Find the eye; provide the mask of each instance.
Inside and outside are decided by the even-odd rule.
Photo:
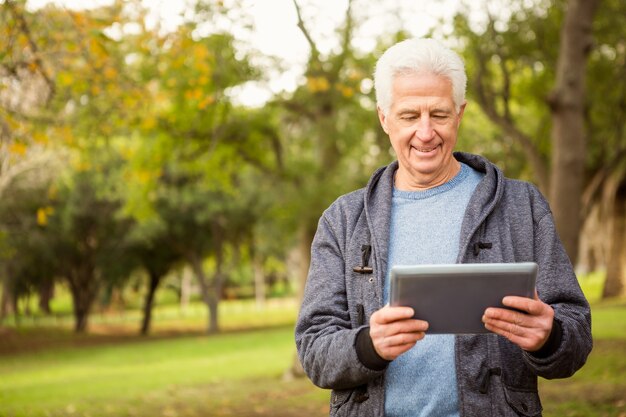
[[[412,121],[417,120],[419,116],[417,114],[413,114],[409,113],[410,114],[404,114],[400,116],[400,119],[404,121]]]

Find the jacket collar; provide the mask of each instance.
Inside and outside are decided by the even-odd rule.
[[[484,178],[478,185],[468,204],[461,230],[461,241],[459,250],[459,260],[465,254],[472,238],[486,219],[502,196],[504,175],[500,169],[482,156],[461,152],[455,152],[454,156],[459,162],[463,162],[476,170],[485,174]],[[376,266],[383,272],[387,270],[388,244],[390,225],[394,175],[399,163],[395,161],[385,167],[379,168],[371,177],[366,187],[365,200],[365,211],[372,241],[373,248],[376,254],[375,261],[381,264]]]
[[[454,155],[456,159],[485,174],[482,181],[478,184],[468,204],[461,228],[460,237],[461,235],[458,259],[462,261],[475,234],[485,232],[479,230],[502,197],[504,177],[503,173],[498,167],[481,156],[460,152],[456,152]]]
[[[384,274],[387,270],[388,248],[388,244],[391,215],[391,207],[393,191],[394,176],[398,166],[398,162],[394,161],[388,166],[378,169],[372,176],[366,187],[365,200],[364,205],[367,222],[371,237],[371,242],[375,255],[373,260],[379,272],[379,277],[384,280]]]

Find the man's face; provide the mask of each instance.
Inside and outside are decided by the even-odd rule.
[[[427,73],[396,76],[392,86],[392,104],[387,116],[378,108],[379,119],[384,130],[388,135],[399,162],[399,166],[394,183],[399,190],[415,190],[431,188],[443,184],[455,176],[460,167],[452,154],[457,138],[458,129],[464,110],[465,102],[457,114],[452,97],[452,84],[447,78]]]

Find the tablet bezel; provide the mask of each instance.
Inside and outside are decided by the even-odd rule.
[[[488,307],[504,307],[501,302],[503,297],[508,295],[534,298],[538,265],[533,262],[514,263],[450,264],[426,265],[400,265],[392,267],[390,281],[390,306],[411,306],[415,312],[414,318],[429,321],[428,334],[469,334],[488,333],[481,320],[484,310]]]

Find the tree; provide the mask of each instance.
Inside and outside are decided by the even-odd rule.
[[[555,82],[554,88],[548,97],[552,118],[552,132],[551,171],[549,200],[554,213],[556,226],[565,248],[574,264],[577,262],[581,226],[582,202],[580,197],[583,191],[587,144],[587,138],[585,118],[587,59],[593,47],[592,25],[599,0],[569,0],[561,30]]]
[[[305,82],[293,93],[277,99],[275,103],[283,109],[280,134],[280,148],[285,161],[280,184],[284,191],[281,205],[297,216],[290,216],[291,235],[296,237],[294,246],[296,250],[298,290],[300,297],[306,281],[310,259],[310,248],[319,218],[326,207],[341,194],[363,186],[374,169],[390,159],[387,141],[381,132],[375,110],[371,76],[375,59],[373,53],[360,51],[353,46],[354,31],[358,23],[355,19],[356,1],[348,1],[343,20],[336,33],[337,43],[329,52],[321,50],[311,30],[314,17],[305,14],[306,9],[299,1],[293,1],[298,17],[298,26],[309,47],[309,56],[304,75]],[[290,374],[298,376],[303,373],[298,360],[295,356]]]
[[[116,164],[105,160],[100,165],[86,166],[60,177],[56,185],[56,190],[49,204],[54,209],[54,215],[50,216],[45,227],[55,259],[58,259],[58,274],[67,281],[72,295],[75,331],[81,333],[87,330],[88,318],[97,295],[105,283],[113,283],[126,277],[128,270],[120,260],[124,260],[126,236],[131,220],[119,214],[122,204],[114,191],[109,192],[111,185],[108,181],[115,177]]]
[[[145,153],[150,149],[152,161],[148,160],[141,168],[154,174],[138,196],[153,195],[145,204],[144,220],[160,222],[169,244],[191,267],[198,281],[209,312],[207,331],[218,332],[218,306],[226,276],[225,266],[230,253],[236,253],[235,247],[243,244],[244,228],[253,227],[255,206],[240,191],[239,183],[249,164],[265,165],[267,153],[261,145],[272,131],[262,117],[232,104],[232,92],[234,88],[258,76],[260,71],[252,65],[250,57],[235,48],[236,39],[229,33],[212,25],[224,17],[227,11],[212,2],[198,2],[194,14],[175,31],[161,37],[157,33],[151,40],[151,48],[143,48],[135,64],[145,83],[151,85],[152,100],[140,128]]]
[[[2,267],[3,294],[0,315],[0,320],[11,310],[18,316],[17,302],[20,298],[35,293],[39,295],[40,310],[45,313],[49,313],[49,303],[54,282],[56,278],[56,260],[52,253],[44,228],[53,209],[47,203],[47,192],[56,172],[60,166],[55,161],[31,157],[28,161],[19,163],[13,166],[29,166],[28,170],[19,171],[13,170],[9,176],[5,174],[0,202],[0,263]],[[31,148],[28,153],[33,154],[34,150]]]
[[[607,287],[620,288],[609,283],[623,279],[622,267],[617,266],[624,258],[615,250],[620,244],[607,243],[620,239],[613,232],[613,225],[623,224],[614,216],[621,213],[618,186],[624,177],[621,162],[624,156],[624,93],[625,89],[623,33],[624,21],[624,6],[622,2],[586,2],[538,1],[530,7],[516,6],[508,16],[491,16],[483,27],[475,27],[463,14],[456,17],[456,33],[464,46],[471,80],[469,90],[491,121],[501,129],[504,141],[513,140],[516,144],[514,153],[523,154],[531,169],[522,170],[522,174],[535,181],[550,200],[560,233],[573,262],[580,258],[579,267],[595,268],[607,265]],[[579,246],[585,249],[578,259]],[[583,242],[577,243],[583,231]]]
[[[144,298],[142,323],[140,329],[140,334],[145,335],[149,334],[152,318],[152,313],[154,305],[156,293],[163,279],[174,266],[181,261],[181,256],[175,249],[164,228],[163,224],[159,222],[155,224],[150,222],[146,224],[136,224],[130,236],[130,250],[127,256],[136,260],[136,262],[144,268],[148,276],[148,287]]]
[[[626,3],[618,1],[610,0],[602,2],[597,12],[593,27],[595,43],[589,59],[587,102],[585,109],[587,127],[588,142],[586,186],[582,197],[585,222],[584,247],[596,255],[586,257],[601,267],[606,265],[606,280],[602,297],[626,296],[626,246],[623,246],[624,226],[623,208],[626,203],[622,189],[626,181],[626,110],[626,38],[624,29],[626,22]]]

